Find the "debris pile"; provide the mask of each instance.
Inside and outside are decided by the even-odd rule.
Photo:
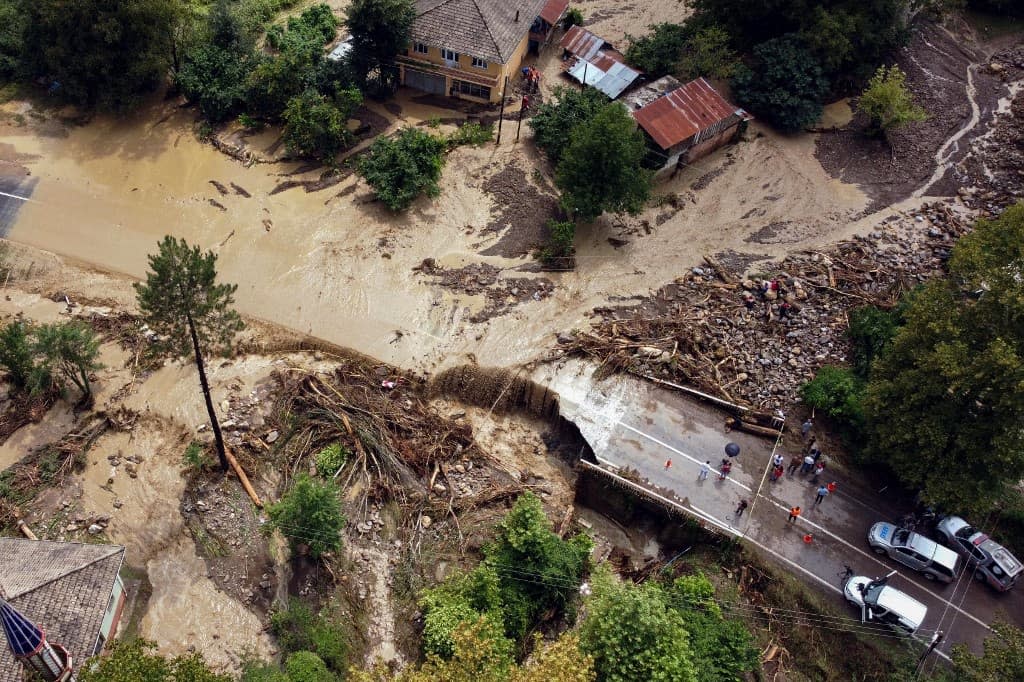
[[[473,323],[483,322],[493,317],[507,313],[513,306],[530,301],[540,301],[554,294],[554,283],[547,278],[500,277],[502,269],[486,263],[474,263],[459,269],[450,269],[439,266],[433,258],[426,258],[415,270],[439,279],[435,282],[444,287],[469,295],[481,295],[485,297],[485,304],[483,308],[471,314],[468,320]]]
[[[697,267],[635,306],[597,308],[592,329],[559,335],[555,355],[587,355],[602,365],[604,372],[625,371],[691,385],[729,401],[769,412],[796,403],[798,389],[823,365],[844,362],[849,349],[845,334],[849,309],[866,305],[893,307],[905,291],[942,272],[955,240],[969,228],[947,203],[926,204],[917,213],[894,215],[867,236],[840,242],[828,251],[798,252],[773,265],[765,264],[755,278],[745,278],[744,272],[724,266],[715,258],[707,257],[707,267]],[[770,283],[768,292],[761,292],[764,282]]]

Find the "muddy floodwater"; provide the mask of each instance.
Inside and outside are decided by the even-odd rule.
[[[506,136],[500,147],[462,148],[449,155],[439,200],[420,199],[407,213],[395,216],[373,200],[370,190],[354,175],[325,190],[306,192],[301,186],[273,193],[283,181],[318,179],[320,169],[296,174],[299,163],[243,165],[195,138],[192,111],[160,103],[129,120],[100,120],[50,136],[9,125],[0,130],[3,149],[31,172],[34,183],[7,231],[7,238],[137,279],[146,273],[147,257],[164,234],[174,234],[218,253],[222,280],[239,284],[237,301],[240,311],[409,368],[424,369],[463,362],[470,352],[483,364],[508,365],[528,360],[550,344],[552,333],[584,324],[586,311],[612,298],[644,293],[699,263],[703,255],[728,249],[772,256],[797,245],[818,243],[850,228],[847,219],[866,204],[857,188],[829,179],[813,157],[813,141],[785,139],[755,131],[750,141],[715,154],[656,187],[656,195],[680,194],[675,208],[655,205],[628,221],[607,216],[578,230],[578,271],[543,275],[553,282],[553,295],[512,305],[507,313],[476,324],[467,320],[482,308],[482,296],[442,288],[412,269],[429,257],[447,268],[482,262],[501,269],[500,278],[539,276],[512,270],[533,264],[529,253],[517,258],[480,255],[500,237],[484,230],[496,205],[482,183],[509,163],[544,168],[531,144]],[[411,103],[400,117],[409,123],[447,110]],[[772,224],[785,225],[784,235],[765,244],[750,238]]]

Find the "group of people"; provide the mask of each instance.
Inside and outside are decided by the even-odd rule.
[[[778,313],[780,318],[789,318],[798,311],[791,301],[795,298],[789,294],[784,280],[775,278],[768,280],[763,280],[752,289],[743,290],[742,297],[743,303],[748,311],[752,311],[757,304],[759,298],[765,308],[765,314],[770,317],[773,304],[779,300]]]

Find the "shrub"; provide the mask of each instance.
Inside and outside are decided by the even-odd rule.
[[[554,267],[571,267],[574,248],[575,224],[571,221],[558,221],[551,218],[547,224],[549,235],[547,244],[539,253],[540,260],[546,265]]]
[[[421,193],[433,198],[440,195],[439,181],[444,163],[445,140],[413,128],[405,128],[393,137],[379,137],[359,163],[359,171],[374,190],[377,198],[393,211],[405,210]]]
[[[871,364],[875,358],[880,357],[891,343],[898,331],[901,319],[899,310],[886,310],[873,306],[863,306],[851,310],[848,315],[849,324],[847,333],[852,345],[854,370],[861,379],[869,378]]]
[[[627,35],[629,43],[625,56],[628,62],[643,71],[651,79],[659,78],[673,71],[690,37],[691,31],[683,24],[661,23],[648,27],[652,30],[648,35],[635,39]]]
[[[915,104],[906,84],[906,75],[896,64],[889,67],[882,65],[878,69],[859,99],[857,109],[868,116],[873,130],[881,135],[912,123],[927,120],[927,114],[923,109]]]
[[[362,101],[360,92],[354,89],[346,90],[332,102],[328,98],[312,89],[307,89],[300,95],[289,100],[282,117],[284,121],[284,142],[291,153],[332,162],[339,151],[352,144],[354,137],[347,124],[349,118]],[[344,105],[340,108],[335,102],[340,102]]]
[[[327,665],[329,669],[337,673],[343,673],[347,667],[348,645],[346,634],[336,618],[328,610],[316,615],[306,604],[292,598],[285,609],[273,612],[270,619],[270,629],[284,652],[288,654],[305,651],[312,652]]]
[[[289,682],[328,682],[337,678],[328,671],[324,662],[314,653],[307,651],[300,651],[289,656],[286,663],[285,668]]]
[[[800,396],[804,403],[825,413],[829,416],[858,430],[864,423],[864,408],[863,404],[865,387],[864,382],[849,369],[844,367],[827,366],[820,368],[814,379],[804,384],[800,390]]]
[[[583,24],[584,18],[582,11],[576,7],[571,7],[567,11],[563,20],[563,28],[567,30],[574,26]]]
[[[186,448],[183,457],[185,465],[198,471],[208,468],[213,462],[205,450],[204,445],[192,440]]]
[[[339,443],[335,443],[326,447],[315,456],[316,469],[318,474],[324,477],[331,477],[346,463],[350,455],[350,451]]]
[[[828,85],[815,58],[795,35],[791,34],[759,44],[753,49],[754,64],[753,69],[740,69],[733,82],[734,91],[738,101],[760,117],[785,131],[795,131],[812,124],[820,118]]]
[[[5,326],[0,332],[0,365],[8,372],[8,380],[16,390],[24,390],[28,388],[36,366],[32,349],[28,324],[22,321],[14,321]]]
[[[293,551],[300,551],[305,547],[313,558],[319,558],[322,554],[338,549],[341,544],[340,533],[345,523],[336,489],[332,483],[322,483],[301,473],[279,502],[269,507],[267,511],[270,518],[269,526],[278,529],[289,541]]]
[[[493,125],[482,125],[476,122],[469,122],[462,125],[453,133],[448,138],[448,144],[450,148],[466,145],[478,146],[492,140],[494,135]]]

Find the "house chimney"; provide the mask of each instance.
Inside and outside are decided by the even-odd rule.
[[[516,12],[515,18],[515,22],[518,22],[519,20],[520,12],[518,9]]]

